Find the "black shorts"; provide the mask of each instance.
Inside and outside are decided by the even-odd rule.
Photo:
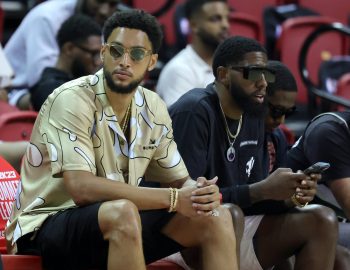
[[[108,241],[104,240],[98,224],[98,210],[102,203],[97,203],[88,206],[69,209],[60,212],[48,218],[44,223],[34,239],[31,234],[23,236],[17,241],[18,250],[18,254],[33,254],[42,256],[44,269],[107,269]],[[181,245],[171,239],[160,233],[162,227],[174,216],[165,210],[150,210],[148,211],[140,211],[142,227],[143,246],[145,259],[147,264],[167,256],[183,249]]]

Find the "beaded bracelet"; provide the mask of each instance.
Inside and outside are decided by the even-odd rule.
[[[178,189],[174,188],[169,188],[170,194],[170,204],[168,212],[175,212],[176,210],[177,205],[178,201]]]

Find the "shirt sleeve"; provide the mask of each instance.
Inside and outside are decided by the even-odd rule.
[[[56,98],[51,107],[45,109],[50,110],[48,119],[41,124],[40,128],[42,136],[46,143],[47,148],[51,160],[52,172],[53,176],[61,176],[63,171],[72,170],[78,170],[89,171],[96,175],[96,169],[91,132],[93,128],[93,115],[92,108],[95,106],[87,100],[69,90],[61,92]]]
[[[330,168],[323,173],[322,180],[326,181],[349,177],[350,175],[350,140],[348,131],[342,126],[336,122],[328,121],[327,122],[319,123],[304,140],[304,144],[303,144],[305,155],[311,164],[319,161],[328,162],[331,164]]]

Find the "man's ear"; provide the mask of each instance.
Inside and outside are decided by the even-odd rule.
[[[198,31],[198,24],[196,19],[193,18],[189,20],[189,24],[191,33],[196,34]]]
[[[69,41],[70,42],[65,42],[60,49],[60,53],[65,55],[70,56],[74,53],[74,49],[77,47],[73,43]]]
[[[148,64],[148,66],[147,70],[150,71],[154,69],[157,63],[158,55],[159,54],[152,54],[150,60]]]
[[[217,80],[227,87],[229,85],[230,79],[229,75],[229,71],[226,67],[220,66],[217,69]]]
[[[107,49],[107,46],[104,44],[102,44],[100,52],[100,57],[103,63],[104,59],[104,55]]]

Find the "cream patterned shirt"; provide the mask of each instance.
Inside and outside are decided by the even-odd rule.
[[[76,206],[64,187],[62,175],[63,171],[76,170],[90,171],[95,175],[107,178],[111,180],[125,182],[132,185],[138,185],[142,177],[152,181],[169,182],[186,177],[188,173],[174,141],[170,118],[165,104],[156,93],[139,86],[133,98],[131,108],[129,144],[127,143],[116,116],[107,98],[103,84],[103,74],[100,70],[94,75],[83,77],[69,82],[56,89],[43,104],[33,130],[30,145],[27,150],[21,173],[22,180],[17,192],[16,200],[13,205],[13,211],[6,230],[6,235],[10,252],[16,252],[15,242],[21,236],[39,229],[45,219],[58,211]]]

